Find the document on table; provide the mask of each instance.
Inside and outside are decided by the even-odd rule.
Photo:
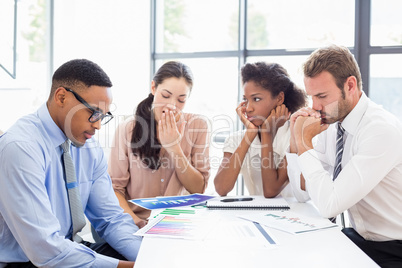
[[[302,215],[289,211],[270,211],[268,212],[238,215],[238,217],[251,221],[260,223],[262,225],[294,234],[300,234],[313,231],[321,230],[329,228],[338,227],[326,218],[314,217],[315,218]]]
[[[242,248],[246,247],[251,248],[275,248],[278,244],[277,240],[270,232],[267,228],[262,225],[250,221],[238,220],[235,219],[230,221],[217,219],[215,225],[205,238],[204,241],[205,242],[212,247],[216,246],[220,248],[231,248],[238,247]]]
[[[277,245],[277,241],[266,227],[256,222],[246,221],[237,217],[234,214],[230,221],[222,219],[223,216],[218,213],[212,213],[207,209],[202,209],[190,207],[184,207],[180,208],[169,208],[165,209],[149,220],[149,223],[144,227],[138,230],[134,235],[149,237],[169,238],[193,240],[202,240],[212,247],[217,244],[220,248],[223,242],[227,248],[240,247],[271,248]]]
[[[153,218],[149,220],[149,223],[145,226],[137,231],[134,235],[143,236],[186,239],[197,240],[203,239],[212,228],[214,223],[203,216],[196,212],[202,212],[201,210],[191,209],[172,209],[168,208],[163,211]]]
[[[190,194],[192,195],[176,196],[165,196],[150,198],[132,199],[128,201],[149,210],[156,209],[175,207],[187,206],[194,205],[205,202],[210,199],[215,198],[215,196],[206,195],[202,194]]]

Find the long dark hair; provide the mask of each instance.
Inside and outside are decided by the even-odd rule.
[[[135,118],[136,122],[133,131],[131,141],[132,152],[141,158],[144,164],[151,169],[155,170],[160,167],[160,153],[161,145],[157,137],[156,122],[152,110],[152,106],[154,98],[153,94],[150,93],[147,98],[138,104],[135,114]],[[193,83],[193,76],[190,68],[181,62],[173,61],[169,61],[162,65],[154,75],[153,80],[155,84],[155,88],[166,79],[174,77],[177,78],[184,78],[191,91]]]
[[[271,92],[272,97],[276,97],[280,92],[284,92],[284,104],[288,109],[292,113],[305,106],[307,102],[307,96],[305,92],[301,89],[291,80],[289,75],[284,67],[277,63],[256,62],[254,63],[248,63],[243,66],[241,70],[242,82],[243,84],[251,80],[265,89]]]

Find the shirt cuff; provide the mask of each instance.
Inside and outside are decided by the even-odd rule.
[[[317,153],[314,149],[310,149],[298,157],[298,160],[299,166],[304,177],[306,181],[308,181],[312,178],[312,174],[313,174],[323,169]]]
[[[286,153],[286,158],[288,163],[287,168],[289,180],[289,183],[291,187],[293,194],[299,203],[300,202],[305,202],[309,200],[310,198],[308,192],[301,189],[300,180],[301,171],[299,166],[298,159],[299,158],[297,154],[293,153]]]

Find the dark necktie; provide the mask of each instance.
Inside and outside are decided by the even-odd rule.
[[[76,178],[74,165],[71,156],[69,152],[70,144],[70,140],[66,140],[61,146],[63,150],[63,160],[65,171],[65,176],[66,184],[68,191],[68,195],[71,215],[73,228],[72,240],[78,242],[78,243],[82,241],[82,239],[77,233],[85,226],[86,222],[84,215],[81,201],[77,182]]]
[[[343,137],[345,129],[342,127],[340,122],[338,122],[337,132],[336,149],[336,157],[333,176],[333,181],[336,179],[342,169],[342,165],[341,165],[344,146],[344,144]],[[343,227],[345,227],[344,220],[344,216],[342,212],[341,215],[341,219]],[[335,223],[336,221],[336,217],[334,217],[329,219]]]

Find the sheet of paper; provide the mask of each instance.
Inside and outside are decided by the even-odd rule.
[[[318,217],[310,217],[302,215],[289,211],[270,211],[268,212],[238,215],[238,217],[251,221],[257,222],[263,225],[280,230],[294,234],[301,234],[307,232],[315,231],[330,228],[336,227],[338,226],[327,219]]]
[[[173,213],[172,210],[166,211],[166,210],[158,215],[152,219],[150,219],[149,223],[144,227],[138,230],[134,235],[143,236],[148,236],[170,238],[200,240],[204,238],[210,230],[212,228],[213,222],[209,221],[204,217],[201,217],[190,211],[192,210],[184,210],[179,213],[176,209]]]
[[[273,248],[278,245],[276,238],[272,235],[268,229],[263,226],[257,227],[257,225],[250,221],[235,220],[231,221],[217,221],[210,233],[205,237],[204,241],[209,245],[228,248],[239,247],[266,248]]]

